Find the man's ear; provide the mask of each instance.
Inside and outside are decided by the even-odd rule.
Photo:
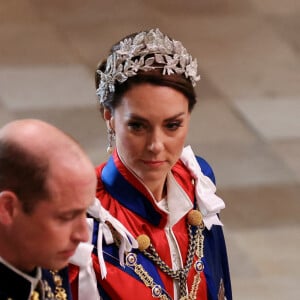
[[[0,223],[1,223],[5,225],[10,225],[13,220],[13,218],[19,206],[19,202],[18,198],[15,193],[14,193],[10,191],[4,191],[0,192]]]

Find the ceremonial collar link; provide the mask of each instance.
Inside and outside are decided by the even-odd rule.
[[[145,256],[151,260],[166,274],[173,279],[179,281],[180,295],[180,300],[192,299],[190,300],[197,299],[197,293],[201,279],[200,274],[204,268],[203,261],[202,263],[204,237],[202,233],[204,226],[201,213],[197,210],[192,210],[188,215],[187,221],[189,237],[189,243],[186,263],[184,267],[177,270],[172,269],[161,259],[153,245],[152,245],[149,237],[143,234],[138,237],[137,240],[139,244],[139,249]],[[161,286],[155,283],[153,278],[149,274],[142,265],[137,263],[137,255],[131,252],[126,255],[126,265],[134,270],[134,271],[146,286],[152,288],[152,295],[154,298],[167,299],[171,299],[167,292],[163,290]],[[199,259],[195,262],[194,267],[196,271],[190,293],[188,296],[187,285],[187,277],[192,265],[195,254]],[[192,228],[193,226],[197,229],[194,234]]]

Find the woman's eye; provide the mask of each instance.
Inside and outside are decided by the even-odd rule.
[[[144,129],[145,127],[142,123],[136,122],[129,122],[128,125],[129,128],[134,131],[140,131]]]
[[[181,122],[179,121],[173,121],[175,122],[170,122],[166,124],[166,128],[170,130],[175,130],[182,126]]]

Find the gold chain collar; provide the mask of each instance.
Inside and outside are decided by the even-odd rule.
[[[188,223],[189,242],[187,258],[185,266],[177,270],[171,269],[160,257],[147,235],[141,235],[137,238],[139,245],[139,249],[142,253],[156,264],[162,271],[173,279],[178,281],[180,290],[180,300],[196,299],[199,286],[201,279],[201,275],[200,275],[204,268],[203,261],[202,263],[204,237],[202,233],[204,226],[201,214],[198,210],[192,210],[188,215],[187,219]],[[164,291],[160,285],[154,282],[154,280],[144,268],[142,265],[137,263],[137,258],[136,254],[129,252],[126,257],[126,265],[132,269],[147,287],[151,288],[153,297],[165,300],[170,298],[166,291]],[[189,294],[186,287],[187,285],[187,277],[192,265],[195,254],[199,259],[193,264],[196,271],[190,293]],[[195,232],[193,235],[193,225],[195,228]]]

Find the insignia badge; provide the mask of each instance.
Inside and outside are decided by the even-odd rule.
[[[162,294],[162,289],[160,285],[154,285],[152,288],[152,296],[155,298],[159,298]]]
[[[131,267],[136,265],[137,261],[137,257],[136,254],[132,253],[128,253],[126,256],[126,265]]]

